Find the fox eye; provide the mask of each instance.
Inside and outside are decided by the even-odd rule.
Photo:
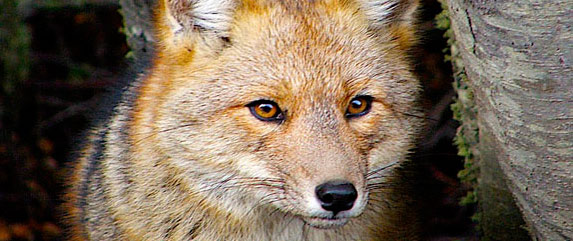
[[[260,120],[265,121],[279,121],[284,120],[284,115],[281,110],[275,102],[267,100],[258,100],[246,105],[250,110],[251,114]]]
[[[357,96],[351,100],[348,106],[345,114],[347,118],[352,118],[361,116],[367,114],[370,110],[371,106],[372,98],[371,96]]]

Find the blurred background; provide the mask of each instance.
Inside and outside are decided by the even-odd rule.
[[[88,118],[108,89],[118,82],[127,67],[129,48],[122,30],[123,22],[118,1],[104,0],[55,0],[33,1],[0,0],[0,122],[0,240],[64,240],[64,228],[60,221],[63,214],[59,208],[65,183],[66,170],[73,152],[81,141],[82,132],[88,128],[90,122]],[[459,205],[460,201],[471,189],[468,185],[460,183],[456,175],[463,167],[463,161],[452,142],[456,132],[457,124],[452,118],[450,105],[454,97],[450,63],[444,61],[444,50],[447,46],[443,30],[436,29],[435,16],[443,10],[436,0],[423,0],[421,28],[422,40],[418,48],[413,52],[416,63],[416,70],[424,86],[424,105],[428,125],[423,138],[412,158],[418,164],[419,190],[424,200],[425,240],[477,240],[471,218],[476,205]]]

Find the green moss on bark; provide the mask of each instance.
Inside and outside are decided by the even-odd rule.
[[[436,27],[445,31],[444,38],[446,38],[449,47],[444,49],[445,55],[445,60],[451,62],[454,75],[454,81],[453,86],[457,95],[451,107],[454,114],[454,119],[460,122],[454,142],[458,149],[458,155],[464,157],[464,169],[459,172],[458,176],[463,183],[469,185],[473,188],[460,202],[462,205],[477,204],[477,185],[479,173],[477,154],[477,145],[479,141],[478,128],[476,119],[477,113],[477,108],[475,105],[473,92],[469,85],[462,60],[457,50],[455,41],[452,30],[450,26],[450,20],[446,0],[441,0],[443,10],[440,14],[436,16]],[[479,222],[479,213],[473,216],[474,221]]]

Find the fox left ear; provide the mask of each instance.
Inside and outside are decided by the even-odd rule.
[[[235,0],[164,0],[165,14],[170,27],[174,32],[187,31],[210,31],[220,35],[224,35],[227,33],[231,21],[235,6]]]
[[[405,24],[410,26],[414,24],[416,10],[418,6],[418,0],[358,0],[362,9],[368,18],[372,21],[373,27],[378,28],[395,24]]]
[[[193,42],[199,38],[205,38],[213,40],[213,38],[224,39],[229,37],[229,32],[236,6],[236,0],[160,0],[160,7],[155,17],[155,21],[158,31],[159,42],[164,46],[169,46],[173,44],[180,46],[184,43],[190,44],[187,48],[192,49]],[[214,43],[219,41],[208,41]]]

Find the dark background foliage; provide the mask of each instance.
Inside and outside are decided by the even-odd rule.
[[[16,1],[3,0],[0,9],[3,15],[0,21],[0,64],[2,88],[0,92],[0,240],[62,240],[64,234],[59,207],[67,169],[73,152],[81,141],[81,134],[89,125],[89,114],[93,112],[108,88],[118,81],[127,65],[125,57],[129,50],[121,30],[123,23],[118,4],[108,3],[46,6],[16,7]],[[470,217],[475,207],[458,205],[460,199],[470,189],[458,181],[456,174],[464,166],[452,143],[457,125],[453,120],[449,105],[454,95],[451,85],[451,66],[443,60],[443,49],[447,47],[441,31],[434,29],[434,16],[441,11],[440,5],[432,0],[425,0],[420,25],[422,36],[421,45],[413,52],[417,71],[424,85],[428,127],[420,144],[412,159],[418,164],[419,192],[424,201],[426,236],[427,240],[476,240]]]

